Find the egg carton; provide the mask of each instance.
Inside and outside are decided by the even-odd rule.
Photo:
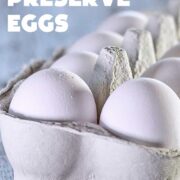
[[[14,94],[19,86],[27,77],[40,70],[50,67],[57,59],[63,55],[64,50],[60,49],[50,61],[37,61],[29,65],[18,75],[12,80],[8,84],[0,93],[0,124],[2,139],[7,154],[14,168],[14,179],[17,180],[120,180],[180,180],[180,150],[175,150],[149,147],[130,142],[116,137],[104,129],[97,125],[87,123],[79,124],[75,122],[60,122],[62,123],[37,121],[23,120],[8,114],[8,108]],[[144,30],[130,29],[125,33],[122,44],[122,49],[115,47],[108,47],[103,49],[100,54],[94,70],[93,78],[97,78],[95,82],[91,83],[91,88],[96,100],[99,112],[107,98],[117,87],[127,80],[139,77],[151,64],[155,63],[156,58],[160,59],[167,50],[178,42],[177,35],[177,31],[174,19],[172,15],[153,14],[150,19],[148,31]],[[100,71],[98,66],[103,66],[104,70]],[[9,173],[12,175],[11,168]]]
[[[14,178],[19,180],[24,179],[48,179],[58,180],[60,179],[86,180],[100,179],[106,180],[114,179],[112,180],[127,179],[132,179],[136,180],[145,179],[153,180],[158,179],[177,179],[180,177],[179,172],[180,159],[179,158],[179,152],[165,149],[159,149],[142,146],[116,138],[105,130],[98,126],[90,124],[79,125],[76,123],[56,123],[34,122],[26,120],[21,120],[7,114],[7,110],[14,93],[23,80],[24,79],[39,70],[49,66],[54,60],[47,63],[43,61],[36,62],[27,67],[23,72],[12,81],[8,85],[1,93],[1,113],[0,118],[2,122],[1,127],[2,138],[5,137],[4,141],[4,145],[9,147],[7,152],[10,156],[17,157],[14,161],[16,167],[17,165],[17,172],[20,167],[22,174],[14,174]],[[120,57],[127,61],[127,56],[123,50],[119,50]],[[108,48],[108,52],[112,53],[115,48]],[[101,54],[102,55],[105,50],[103,50]]]
[[[1,106],[1,112],[0,116],[1,122],[1,132],[4,145],[10,158],[16,158],[12,160],[14,167],[17,167],[14,172],[14,180],[33,180],[37,179],[50,180],[93,180],[98,179],[109,180],[111,179],[116,180],[122,179],[145,180],[143,179],[151,180],[170,179],[177,180],[180,176],[180,152],[166,149],[153,148],[139,145],[117,138],[99,126],[86,123],[79,125],[76,123],[66,123],[68,122],[58,123],[36,122],[25,120],[21,120],[8,114],[7,110],[14,93],[23,80],[27,77],[41,69],[47,68],[54,60],[47,63],[43,61],[35,62],[29,66],[18,76],[12,81],[8,85],[0,94]],[[120,50],[121,58],[128,60],[127,59],[127,55],[124,56],[125,51]],[[107,52],[113,53],[112,52],[114,48],[109,48]],[[17,174],[20,170],[21,174]],[[105,57],[109,60],[108,56]]]

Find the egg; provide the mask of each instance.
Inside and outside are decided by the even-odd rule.
[[[139,78],[141,79],[132,80],[128,81],[122,85],[116,90],[112,94],[107,100],[103,108],[100,118],[100,125],[121,138],[141,144],[150,146],[170,148],[180,148],[180,101],[178,97],[173,90],[163,83],[159,81],[153,79],[147,78]]]
[[[88,85],[91,78],[93,71],[95,65],[98,57],[95,53],[87,52],[73,52],[75,53],[70,53],[65,55],[55,62],[51,67],[53,69],[59,70],[61,71],[62,69],[70,71],[76,74],[82,78]]]
[[[161,81],[168,85],[178,96],[179,98],[180,96],[180,85],[179,87],[180,81],[180,58],[169,58],[160,61],[153,65],[148,69],[146,71],[142,76],[145,77],[156,79]]]
[[[127,29],[131,28],[144,29],[148,21],[148,17],[143,14],[139,12],[133,11],[125,11],[118,13],[111,16],[107,19],[99,26],[98,30],[106,30],[118,33],[122,35],[126,32]]]
[[[86,51],[93,52],[97,54],[99,54],[101,50],[102,49],[108,46],[115,46],[120,47],[122,42],[122,36],[121,36],[116,33],[105,31],[102,31],[98,32],[94,32],[87,35],[83,37],[70,47],[67,51],[70,52],[79,52]]]
[[[180,43],[177,43],[179,44],[175,45],[165,52],[165,53],[162,58],[162,59],[170,57],[180,57]]]
[[[32,120],[43,121],[68,121],[87,122],[96,123],[97,117],[96,107],[93,95],[86,83],[78,76],[70,72],[66,71],[58,71],[51,69],[42,70],[34,74],[27,78],[17,90],[10,104],[9,113],[20,118]]]

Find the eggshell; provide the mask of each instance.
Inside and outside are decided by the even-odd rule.
[[[173,90],[163,83],[153,79],[143,78],[141,79],[128,81],[121,86],[109,97],[104,106],[101,114],[100,121],[101,126],[107,129],[111,132],[122,138],[142,144],[151,146],[171,148],[180,148],[180,133],[179,129],[180,125],[180,101],[177,95],[173,91]]]
[[[132,79],[132,72],[129,64],[129,60],[126,52],[122,49],[115,47],[107,47],[102,50],[95,66],[92,78],[90,83],[90,87],[94,95],[97,107],[98,115],[99,117],[102,108],[106,100],[110,94],[111,93],[121,84],[126,81],[130,79]]]
[[[134,78],[136,78],[140,76],[148,67],[156,62],[156,60],[153,42],[152,37],[150,33],[144,30],[130,29],[125,33],[124,38],[122,44],[122,48],[125,49],[128,55],[131,68],[133,75]]]
[[[135,11],[122,11],[124,12],[120,12],[111,16],[102,23],[98,29],[101,30],[106,30],[118,33],[122,35],[126,32],[127,29],[131,28],[144,29],[148,21],[148,17],[143,14],[139,12]]]
[[[179,57],[180,59],[180,43],[176,44],[178,45],[173,46],[167,51],[165,53],[162,58],[162,59],[172,57]]]
[[[88,52],[73,52],[75,53],[70,53],[65,55],[55,62],[51,67],[51,68],[62,71],[62,69],[70,71],[76,74],[80,77],[88,84],[89,84],[90,79],[92,75],[94,68],[95,65],[98,57],[96,54]]]
[[[178,40],[176,26],[175,21],[172,15],[159,14],[157,13],[155,14],[150,16],[146,29],[151,33],[153,38],[155,49],[156,54],[156,58],[159,60],[161,57],[162,59],[163,54],[174,45],[176,44]]]
[[[100,32],[94,32],[87,35],[83,37],[72,45],[67,51],[70,52],[79,52],[86,51],[93,52],[97,54],[99,54],[101,50],[102,49],[109,46],[115,46],[120,47],[122,42],[122,37],[116,33],[106,31],[102,31]]]
[[[96,112],[96,107],[94,99],[92,94],[89,88],[85,82],[81,78],[74,74],[69,72],[63,71],[59,72],[55,70],[51,69],[47,69],[38,72],[32,75],[23,82],[16,92],[11,102],[9,109],[9,113],[18,117],[33,120],[56,121],[72,121],[87,122],[91,122],[95,123],[97,119]]]
[[[146,77],[156,79],[161,81],[168,85],[178,96],[179,98],[180,96],[180,58],[170,58],[162,60],[157,63],[153,65],[148,69],[147,70],[143,75],[143,77]]]

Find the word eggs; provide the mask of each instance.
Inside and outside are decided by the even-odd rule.
[[[89,88],[86,84],[81,78],[74,74],[69,72],[63,71],[56,71],[52,69],[46,69],[38,72],[32,75],[23,82],[17,90],[11,102],[9,109],[9,113],[16,116],[20,118],[24,118],[32,120],[53,121],[68,121],[89,122],[96,123],[97,119],[96,107],[95,103],[94,98]]]
[[[180,148],[180,132],[178,129],[180,126],[180,101],[178,97],[168,86],[161,82],[156,80],[145,78],[140,78],[142,79],[128,81],[115,90],[112,94],[108,99],[103,108],[100,119],[100,124],[111,132],[124,139],[146,145],[159,147],[172,148]]]
[[[35,32],[39,29],[43,32],[53,32],[51,31],[60,32],[66,32],[68,29],[68,15],[64,14],[60,14],[55,17],[52,16],[54,15],[48,14],[42,15],[41,17],[37,18],[38,17],[34,14],[29,14],[23,17],[22,17],[19,15],[8,15],[8,32],[21,32],[22,29],[27,32]]]

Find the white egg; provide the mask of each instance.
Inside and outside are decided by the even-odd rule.
[[[170,148],[180,148],[180,101],[177,95],[173,91],[173,90],[163,83],[159,81],[153,79],[147,78],[142,78],[140,79],[128,81],[122,85],[116,90],[112,94],[108,99],[104,106],[101,114],[100,121],[101,126],[102,126],[118,136],[127,140],[136,142],[145,145],[161,147]]]
[[[105,31],[101,31],[99,32],[94,32],[87,35],[83,37],[79,40],[68,49],[68,52],[79,52],[86,51],[93,52],[97,54],[99,54],[101,50],[102,49],[109,46],[115,46],[120,47],[122,42],[122,36],[116,33]]]
[[[118,33],[122,35],[127,31],[127,29],[131,28],[144,29],[147,24],[148,20],[147,16],[139,12],[133,11],[125,11],[118,13],[111,16],[107,19],[100,25],[98,29],[101,30],[105,30],[114,32]]]
[[[180,58],[167,58],[169,59],[165,59],[158,62],[153,65],[148,69],[146,71],[142,76],[145,77],[147,77],[159,80],[165,83],[166,84],[180,97]]]
[[[46,69],[38,72],[32,75],[23,82],[16,92],[11,102],[9,109],[9,113],[18,117],[33,120],[56,121],[68,121],[89,122],[96,123],[97,119],[97,115],[95,102],[92,93],[86,83],[78,76],[72,73],[64,71],[58,71],[51,69]]]
[[[53,64],[51,68],[58,70],[62,70],[62,69],[70,71],[76,74],[82,78],[88,85],[90,80],[91,79],[94,68],[95,65],[98,57],[95,53],[85,52],[75,52],[73,53],[69,53],[65,55],[58,60]]]
[[[163,55],[162,59],[170,57],[179,57],[180,59],[180,43],[176,45],[171,48]]]

